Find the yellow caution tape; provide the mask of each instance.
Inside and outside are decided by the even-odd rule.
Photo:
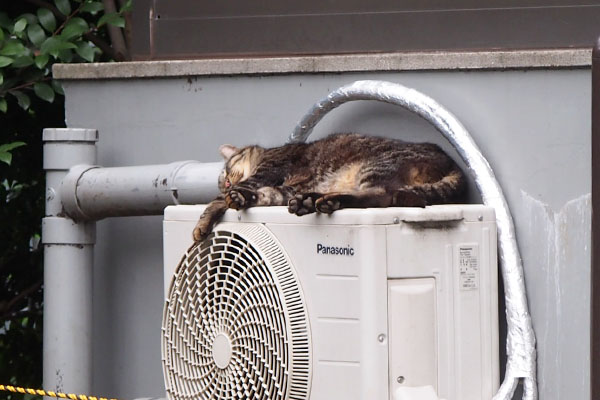
[[[60,393],[38,389],[33,389],[18,387],[7,385],[0,385],[0,391],[7,391],[16,393],[36,395],[75,400],[118,400],[116,399],[111,399],[104,397],[100,397],[81,395]]]

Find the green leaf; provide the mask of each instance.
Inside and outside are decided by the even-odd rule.
[[[93,15],[100,11],[101,11],[105,8],[104,7],[102,3],[98,1],[90,1],[86,3],[81,7],[81,11],[90,13]]]
[[[122,6],[120,10],[121,15],[122,14],[126,12],[131,12],[132,10],[132,0],[127,0]]]
[[[17,19],[23,18],[27,20],[28,25],[38,23],[38,19],[34,14],[28,13],[27,13],[20,15]]]
[[[24,30],[19,32],[15,32],[14,31],[13,36],[23,42],[26,37],[26,32]]]
[[[24,18],[20,18],[15,24],[13,30],[13,32],[17,33],[20,32],[24,31],[27,25],[27,20]]]
[[[36,23],[37,24],[30,24],[28,27],[27,32],[29,40],[34,44],[34,45],[39,47],[43,43],[46,38],[46,35],[44,31],[40,26],[40,25]]]
[[[18,142],[13,142],[1,145],[0,146],[0,152],[12,151],[13,150],[19,147],[25,146],[26,144],[25,142],[17,141]]]
[[[65,39],[71,39],[80,36],[87,31],[88,31],[89,27],[86,21],[79,17],[75,17],[68,21],[61,33],[61,36]]]
[[[64,91],[62,87],[62,86],[58,80],[53,79],[52,81],[51,79],[51,85],[56,93],[60,95],[64,95]]]
[[[3,29],[11,30],[13,26],[13,20],[4,12],[0,12],[0,27],[5,28]]]
[[[17,68],[21,68],[29,66],[35,63],[32,57],[27,55],[28,56],[21,56],[15,59],[12,65],[12,67]]]
[[[7,152],[0,152],[0,162],[3,162],[9,165],[11,164],[12,158],[12,154]]]
[[[125,21],[123,17],[118,13],[107,13],[102,16],[98,21],[97,27],[101,27],[105,24],[109,24],[117,26],[123,28],[125,27]]]
[[[66,16],[68,16],[71,12],[71,8],[69,0],[55,0],[55,4],[59,11]]]
[[[1,70],[0,73],[0,85],[2,85],[4,81],[4,76]]]
[[[41,54],[37,56],[36,56],[34,61],[37,67],[37,68],[41,69],[45,67],[47,64],[49,60],[49,55],[45,54]]]
[[[3,67],[7,66],[13,63],[14,60],[12,58],[4,56],[0,56],[0,68]]]
[[[54,14],[49,10],[45,8],[38,8],[37,15],[40,23],[48,32],[53,33],[56,28],[56,20]]]
[[[3,41],[5,36],[4,33],[4,32],[0,27],[0,41]]]
[[[8,112],[7,111],[7,102],[5,98],[0,98],[0,111],[4,113]]]
[[[15,56],[24,55],[27,51],[24,45],[19,40],[15,39],[11,39],[7,41],[0,51],[0,55],[7,56]]]
[[[50,103],[54,102],[55,94],[53,89],[52,89],[50,85],[49,85],[45,83],[39,82],[34,84],[34,91],[37,96],[42,99]]]
[[[23,110],[27,110],[29,107],[31,103],[30,99],[28,95],[22,92],[16,90],[8,92],[11,93],[17,100],[18,104]]]
[[[63,49],[58,52],[58,58],[60,62],[67,63],[71,63],[74,55],[72,50],[70,49]]]
[[[25,143],[23,142],[11,142],[13,143],[3,144],[5,145],[0,145],[0,161],[10,165],[12,161],[12,154],[9,152],[14,149],[25,145]]]
[[[70,42],[66,42],[59,37],[50,37],[45,40],[40,47],[42,54],[49,54],[55,57],[58,57],[58,53],[62,50],[70,49],[74,49],[78,46]]]
[[[81,42],[79,43],[78,43],[76,51],[78,55],[88,62],[93,62],[95,54],[94,49],[88,42]]]

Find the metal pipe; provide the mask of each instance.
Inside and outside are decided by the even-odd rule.
[[[107,217],[162,214],[165,207],[174,204],[194,204],[211,202],[218,193],[217,178],[223,166],[223,162],[203,163],[195,161],[182,161],[169,164],[125,167],[102,168],[91,165],[78,165],[72,168],[69,173],[63,180],[60,190],[64,212],[75,220],[97,220]]]
[[[44,388],[55,392],[88,393],[92,390],[92,292],[93,246],[95,242],[95,221],[106,217],[119,216],[161,214],[167,205],[209,202],[217,195],[217,178],[223,166],[222,162],[204,163],[185,161],[162,165],[109,168],[95,166],[98,131],[87,129],[45,129],[43,133],[44,149],[44,167],[47,181],[46,198],[46,215],[42,224],[42,238],[44,246],[44,339],[43,362]]]
[[[43,133],[44,149],[44,167],[47,179],[46,196],[46,215],[42,223],[42,241],[44,245],[44,313],[43,346],[43,387],[47,390],[75,393],[89,393],[92,388],[92,280],[93,246],[95,240],[95,222],[78,223],[66,217],[62,211],[62,203],[59,188],[70,167],[75,164],[96,163],[96,151],[97,131],[88,129],[45,129]]]
[[[500,263],[505,287],[506,308],[508,329],[507,340],[507,366],[504,380],[494,400],[511,400],[519,379],[524,379],[524,400],[537,400],[535,338],[527,303],[522,264],[516,240],[512,217],[501,189],[488,163],[467,131],[458,119],[434,100],[415,90],[394,83],[378,81],[358,81],[333,91],[325,98],[315,104],[303,117],[289,138],[289,142],[304,142],[316,124],[330,111],[347,102],[357,100],[376,100],[400,106],[417,114],[432,124],[456,149],[465,162],[481,193],[484,204],[494,207],[496,213],[498,233]]]

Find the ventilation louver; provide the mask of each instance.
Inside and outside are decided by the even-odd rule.
[[[186,254],[177,268],[171,284],[163,317],[163,364],[166,388],[169,399],[242,399],[307,400],[310,387],[310,347],[307,315],[298,280],[291,264],[279,244],[265,228],[257,224],[246,224],[241,227],[212,233],[201,245],[192,247]]]

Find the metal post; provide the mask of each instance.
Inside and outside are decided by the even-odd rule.
[[[46,172],[47,187],[46,192],[46,215],[42,224],[42,239],[45,259],[44,278],[43,385],[46,390],[72,393],[89,393],[92,388],[92,282],[93,248],[95,241],[95,222],[76,222],[66,216],[63,209],[59,188],[70,167],[79,164],[94,164],[96,160],[96,151],[97,131],[90,129],[45,129],[43,133],[44,149],[44,168]]]

